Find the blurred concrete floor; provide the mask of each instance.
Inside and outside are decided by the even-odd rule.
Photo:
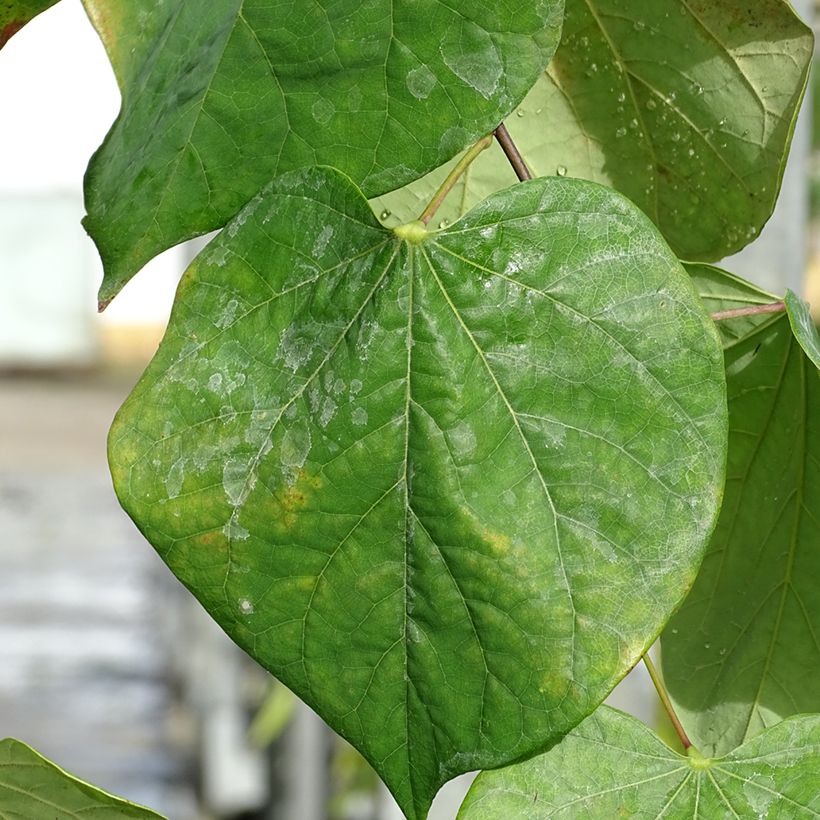
[[[167,672],[171,640],[163,610],[168,584],[175,584],[161,562],[121,510],[111,488],[105,457],[106,430],[134,378],[66,377],[0,376],[0,736],[14,736],[28,743],[67,770],[110,791],[149,806],[176,820],[196,819],[191,760],[175,736],[173,694]]]

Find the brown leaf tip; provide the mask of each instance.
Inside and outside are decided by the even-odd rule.
[[[0,29],[0,49],[4,46],[12,36],[20,30],[24,26],[26,21],[13,21],[7,24]]]

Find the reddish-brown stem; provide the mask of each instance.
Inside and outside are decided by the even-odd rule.
[[[758,305],[742,308],[716,312],[711,314],[711,320],[717,321],[753,315],[784,312],[786,308],[784,301],[779,301],[774,303]]]
[[[524,181],[532,179],[532,175],[506,127],[503,121],[495,130],[495,136],[520,181]]]

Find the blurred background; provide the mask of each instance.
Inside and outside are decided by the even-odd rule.
[[[118,506],[109,483],[104,441],[111,418],[153,353],[164,330],[177,281],[203,240],[173,249],[151,262],[100,317],[94,296],[102,274],[94,246],[82,230],[82,173],[118,111],[119,95],[106,55],[78,0],[64,0],[31,23],[0,52],[0,354],[0,736],[19,737],[72,773],[178,820],[220,818],[284,818],[294,820],[399,820],[402,816],[367,765],[307,708],[234,647],[171,575]],[[757,240],[725,266],[778,294],[789,286],[820,307],[820,231],[811,228],[820,217],[820,117],[812,123],[812,104],[820,111],[820,82],[815,75],[798,126],[778,210]],[[615,692],[609,702],[653,724],[657,719],[656,697],[640,667]],[[441,790],[430,820],[452,820],[470,779],[466,776]],[[794,2],[805,20],[820,20],[820,2]]]

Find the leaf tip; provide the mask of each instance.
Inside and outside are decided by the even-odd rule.
[[[0,50],[4,47],[11,37],[15,34],[24,26],[26,21],[20,20],[15,20],[7,24],[0,29]]]

